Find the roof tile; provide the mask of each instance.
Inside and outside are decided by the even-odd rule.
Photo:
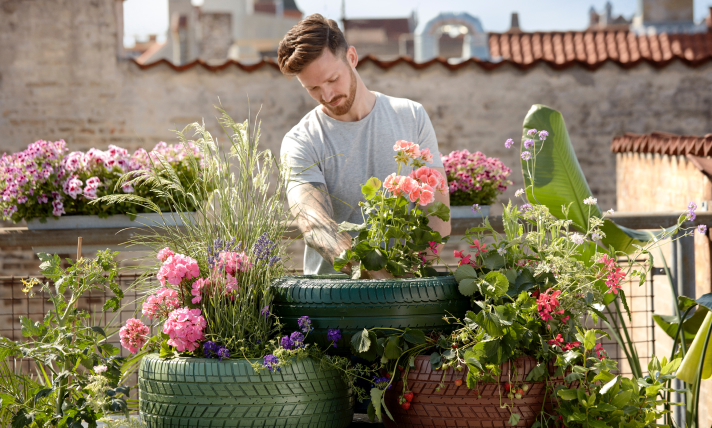
[[[701,136],[678,135],[661,132],[654,132],[652,133],[643,135],[631,133],[627,133],[621,136],[615,136],[611,144],[611,151],[615,153],[650,153],[670,155],[689,155],[703,157],[707,157],[712,156],[712,134]]]

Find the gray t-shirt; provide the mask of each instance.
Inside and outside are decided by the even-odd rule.
[[[433,161],[430,167],[443,167],[434,130],[430,120],[422,105],[407,99],[391,97],[375,92],[376,102],[371,112],[360,121],[352,122],[339,121],[330,117],[322,111],[320,105],[311,111],[285,135],[281,149],[282,156],[286,155],[291,174],[287,192],[304,183],[324,183],[331,198],[336,224],[347,221],[357,224],[364,223],[358,204],[363,198],[361,187],[372,175],[383,181],[389,174],[397,172],[397,164],[394,158],[393,146],[399,139],[419,144],[421,149],[428,148],[433,155]],[[304,274],[322,274],[335,273],[332,264],[324,260],[317,251],[307,246],[304,257]],[[406,175],[412,171],[409,167],[401,171],[401,175]]]

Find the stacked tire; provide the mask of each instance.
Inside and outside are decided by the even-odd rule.
[[[266,370],[256,373],[249,360],[224,360],[193,358],[159,359],[157,354],[150,354],[143,358],[139,370],[139,407],[141,418],[149,428],[198,427],[300,427],[345,428],[352,424],[354,399],[351,388],[342,380],[343,373],[338,370],[326,368],[310,358],[299,360],[273,373]]]
[[[308,341],[316,343],[323,348],[330,344],[326,337],[329,329],[341,329],[342,336],[335,351],[340,354],[349,354],[350,340],[353,334],[366,328],[382,327],[403,329],[407,328],[420,329],[427,333],[434,330],[448,332],[454,328],[442,318],[448,314],[461,318],[470,307],[470,300],[458,291],[458,284],[452,275],[435,277],[374,280],[353,280],[344,275],[305,276],[283,277],[274,283],[275,298],[273,306],[275,313],[285,325],[287,331],[297,330],[299,316],[310,316],[314,330],[310,333]]]

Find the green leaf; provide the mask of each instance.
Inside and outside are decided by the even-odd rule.
[[[504,257],[493,251],[488,254],[484,259],[484,263],[487,268],[493,271],[500,269],[505,266],[505,261]]]
[[[596,344],[596,339],[595,332],[592,330],[587,330],[584,339],[584,346],[586,350],[593,350]]]
[[[612,399],[610,404],[614,406],[619,409],[621,409],[629,403],[634,392],[633,390],[624,390],[620,392]]]
[[[103,329],[99,326],[92,326],[91,329],[92,331],[105,337],[106,338],[107,336]]]
[[[363,330],[354,334],[351,339],[351,343],[353,350],[357,353],[364,353],[368,351],[371,345],[371,341],[369,335],[369,331],[364,328]]]
[[[387,258],[383,254],[380,249],[374,249],[360,256],[361,261],[366,270],[373,271],[378,271],[382,269],[386,266]]]
[[[166,340],[162,341],[160,347],[159,358],[163,359],[172,357],[173,355],[173,351],[168,344]]]
[[[404,264],[393,260],[388,260],[386,264],[386,270],[396,277],[402,276],[406,274],[408,269]]]
[[[484,278],[483,288],[481,291],[488,297],[500,297],[504,295],[507,291],[509,287],[509,282],[506,277],[506,276],[499,272],[493,272],[488,273]]]
[[[708,293],[703,295],[695,301],[697,302],[697,303],[703,306],[709,310],[712,310],[712,293]]]
[[[361,224],[356,224],[344,221],[338,225],[337,232],[337,233],[344,232],[359,232],[363,230],[366,230],[367,225],[365,223]]]
[[[420,330],[414,329],[406,328],[403,336],[406,341],[413,344],[422,344],[426,343],[426,336],[424,332]]]
[[[400,338],[396,336],[389,336],[387,342],[384,354],[386,358],[393,360],[398,359],[402,355],[403,351],[399,343]]]
[[[604,385],[603,386],[599,392],[601,395],[605,394],[618,383],[619,376],[615,376],[615,377]]]
[[[37,402],[41,399],[48,396],[53,392],[53,388],[45,388],[40,390],[40,391],[36,393],[33,399],[33,406],[37,406]]]
[[[652,397],[656,396],[660,389],[664,387],[665,385],[661,383],[659,383],[654,385],[646,387],[646,394],[648,397]]]
[[[372,401],[368,403],[367,414],[370,421],[373,422],[376,420],[376,413],[374,405]]]
[[[499,337],[503,336],[504,332],[502,326],[501,321],[499,317],[496,313],[488,313],[481,311],[475,315],[474,321],[491,337]]]
[[[521,161],[528,201],[532,203],[539,203],[548,207],[552,215],[561,219],[565,218],[562,207],[571,204],[568,217],[579,230],[585,230],[589,216],[602,217],[602,213],[598,205],[584,205],[583,200],[593,195],[584,175],[577,158],[561,113],[544,105],[537,104],[532,106],[523,123],[523,139],[531,138],[525,134],[529,129],[546,130],[550,133],[545,142],[537,141],[535,147],[537,153],[535,175],[532,180],[527,171],[531,171],[531,161]],[[633,244],[650,239],[650,235],[646,238],[644,233],[621,227],[607,219],[601,229],[607,236],[601,241],[608,246],[612,246],[617,250],[628,252],[635,251]]]
[[[593,428],[610,428],[610,426],[604,422],[605,421],[594,419],[596,418],[589,417],[587,421],[589,426]]]
[[[692,341],[703,322],[706,315],[709,311],[706,307],[702,306],[696,310],[694,314],[683,321],[683,333],[687,341]],[[677,316],[673,315],[662,315],[654,314],[653,317],[654,321],[658,324],[665,333],[672,338],[676,336],[679,325]]]
[[[21,332],[24,337],[43,336],[47,331],[45,327],[42,323],[38,322],[34,322],[28,318],[24,316],[20,316]]]
[[[532,382],[542,381],[545,377],[547,373],[547,369],[545,365],[539,364],[530,371],[526,378],[527,381],[534,381]]]
[[[461,294],[465,296],[470,296],[474,294],[477,290],[477,286],[474,279],[465,279],[459,282],[458,289]]]
[[[431,203],[427,208],[427,215],[429,216],[436,217],[444,221],[450,220],[450,209],[446,205],[438,201]]]
[[[474,268],[470,264],[459,265],[454,275],[457,282],[459,282],[465,279],[477,279],[478,275]]]
[[[690,298],[686,296],[678,296],[678,308],[680,312],[683,312],[692,307],[697,306],[698,303],[693,299]]]
[[[371,401],[374,407],[374,411],[376,419],[380,422],[382,422],[382,399],[383,391],[378,388],[373,387],[370,391]]]
[[[512,412],[508,422],[512,426],[516,426],[519,421],[521,417],[519,414]]]
[[[681,358],[677,358],[665,365],[661,370],[661,375],[666,375],[674,373],[679,367],[681,363]]]
[[[561,398],[568,401],[573,400],[578,398],[577,389],[562,389],[558,390],[557,395]]]
[[[433,352],[430,356],[429,360],[433,371],[437,370],[441,365],[442,363],[442,359],[441,355],[437,352]]]
[[[370,200],[374,198],[378,190],[381,186],[381,182],[377,177],[372,177],[367,180],[366,184],[361,186],[361,190],[366,200]]]

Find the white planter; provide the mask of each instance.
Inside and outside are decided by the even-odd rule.
[[[451,206],[450,209],[451,218],[481,218],[489,216],[490,206],[488,205],[482,205],[479,212],[475,211],[473,212],[471,204],[468,206]]]
[[[161,214],[153,213],[138,214],[133,221],[126,215],[113,215],[107,218],[100,218],[95,215],[90,215],[62,216],[58,219],[48,218],[45,223],[41,223],[39,219],[33,219],[27,222],[28,230],[84,229],[115,228],[142,227],[149,226],[153,227],[164,226],[182,226],[183,222],[179,214],[171,213],[165,213]],[[194,213],[182,213],[186,216],[194,216]]]

